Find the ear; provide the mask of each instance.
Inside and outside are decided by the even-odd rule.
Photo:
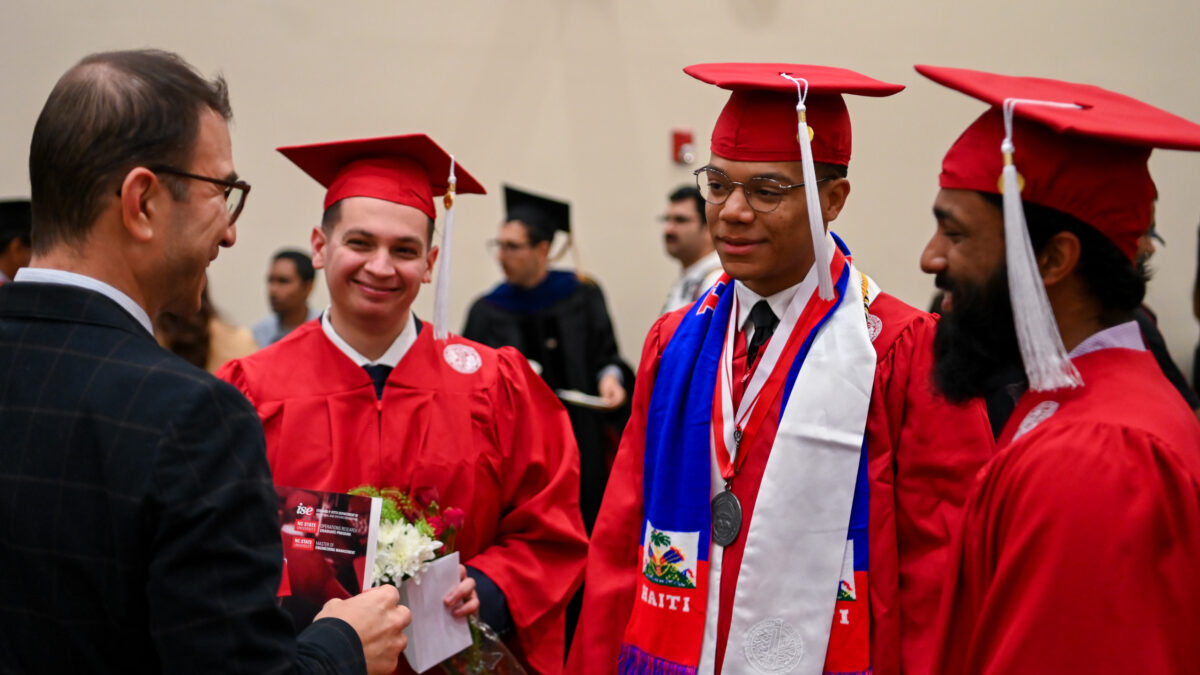
[[[143,167],[136,167],[127,174],[122,182],[119,195],[122,226],[135,241],[146,242],[154,237],[153,219],[159,214],[161,198],[173,199],[166,187],[154,173]]]
[[[312,262],[315,269],[324,269],[326,262],[324,259],[327,243],[327,237],[323,227],[318,226],[313,228],[310,238],[312,253]]]
[[[427,266],[422,277],[422,283],[426,284],[431,283],[434,266],[438,257],[440,250],[438,246],[432,246],[429,251],[426,258]]]
[[[539,243],[533,247],[540,256],[547,257],[549,256],[552,240],[548,240]]]
[[[827,182],[825,188],[820,190],[822,207],[822,214],[826,224],[834,221],[843,209],[850,192],[850,183],[848,179],[839,177]]]
[[[1075,234],[1063,231],[1052,236],[1038,255],[1038,264],[1044,285],[1048,288],[1060,283],[1074,274],[1078,267],[1081,251],[1081,243]]]

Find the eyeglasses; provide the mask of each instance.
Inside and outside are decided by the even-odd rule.
[[[724,204],[732,193],[735,187],[740,186],[745,192],[748,203],[753,210],[760,213],[768,213],[776,209],[789,191],[805,186],[804,182],[786,186],[773,178],[755,177],[745,182],[732,181],[724,172],[712,167],[702,167],[693,172],[698,188],[706,202],[715,205]],[[833,177],[817,179],[817,183],[823,182]]]
[[[528,243],[522,243],[507,241],[496,239],[490,239],[484,243],[488,252],[494,255],[498,253],[510,254],[518,252],[524,249],[531,248],[532,245]]]
[[[251,188],[250,184],[244,181],[232,181],[189,173],[167,166],[146,167],[155,173],[162,173],[180,177],[208,182],[224,188],[224,196],[229,217],[229,225],[232,226],[240,214],[245,204],[246,198]]]

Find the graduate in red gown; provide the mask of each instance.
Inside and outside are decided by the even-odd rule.
[[[935,673],[1200,673],[1200,425],[1146,349],[1134,316],[1145,291],[1146,272],[1136,257],[1137,241],[1151,226],[1156,192],[1146,164],[1153,147],[1200,150],[1200,126],[1125,96],[1091,86],[951,68],[917,66],[922,75],[993,105],[964,132],[945,156],[934,211],[938,226],[920,261],[946,295],[935,345],[937,386],[953,400],[980,394],[992,376],[1018,366],[1026,388],[999,438],[997,455],[980,473],[967,504],[940,613],[940,654]]]
[[[514,349],[495,350],[450,334],[438,335],[438,326],[418,321],[409,309],[422,283],[429,283],[439,249],[431,244],[435,214],[432,197],[447,192],[448,176],[456,176],[457,192],[483,193],[482,187],[426,136],[415,135],[285,148],[280,150],[327,188],[323,222],[312,233],[313,265],[325,270],[332,305],[321,318],[302,325],[278,343],[251,356],[231,362],[217,374],[244,391],[263,420],[270,463],[276,484],[341,492],[365,484],[434,496],[441,508],[460,507],[467,516],[455,542],[468,575],[466,590],[477,583],[481,617],[505,636],[534,673],[561,673],[565,606],[581,580],[587,543],[578,509],[579,463],[569,419],[554,395]],[[296,573],[292,573],[292,593],[297,592]]]
[[[842,243],[826,233],[825,224],[836,219],[849,193],[850,123],[842,93],[885,96],[902,88],[840,69],[782,64],[709,64],[685,69],[691,75],[734,91],[713,130],[711,161],[696,174],[708,206],[707,220],[727,274],[699,304],[662,316],[645,339],[631,415],[592,536],[583,609],[567,668],[579,673],[926,672],[933,653],[931,631],[952,530],[974,473],[992,454],[992,438],[981,402],[953,406],[933,391],[930,376],[935,318],[886,294],[853,266]],[[804,124],[797,124],[797,98],[805,103]]]

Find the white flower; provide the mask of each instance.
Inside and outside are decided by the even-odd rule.
[[[374,584],[398,584],[405,579],[416,578],[435,557],[435,553],[443,543],[425,535],[416,527],[403,520],[380,523],[377,549],[373,573]]]

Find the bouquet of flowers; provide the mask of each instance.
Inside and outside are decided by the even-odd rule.
[[[435,559],[453,552],[455,536],[465,522],[465,513],[460,509],[452,507],[442,510],[437,502],[437,493],[431,490],[417,491],[412,496],[398,489],[361,486],[350,491],[351,494],[382,498],[382,505],[375,560],[372,573],[372,585],[391,584],[398,586],[407,580],[419,585],[421,572]],[[452,675],[468,675],[500,674],[525,675],[525,671],[492,629],[476,617],[471,615],[469,622],[472,639],[472,645],[440,664],[443,671]]]
[[[431,561],[453,550],[454,536],[465,521],[465,513],[460,509],[452,507],[442,511],[436,501],[436,493],[425,492],[412,496],[393,488],[380,489],[370,486],[361,486],[350,491],[350,494],[382,498],[382,504],[378,540],[373,572],[373,585],[390,584],[397,585],[411,578],[418,584],[420,574]]]

